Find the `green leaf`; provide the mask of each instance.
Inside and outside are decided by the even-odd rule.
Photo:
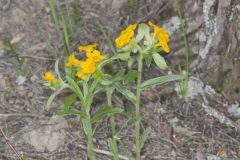
[[[160,85],[165,83],[174,81],[183,80],[185,77],[181,75],[166,75],[168,76],[163,76],[155,78],[150,79],[145,81],[141,84],[141,89],[145,89],[153,86]]]
[[[28,156],[24,155],[20,158],[23,160],[29,160]]]
[[[167,65],[165,60],[160,54],[156,53],[154,53],[153,56],[154,61],[157,66],[161,69],[166,69],[167,67]]]
[[[66,88],[66,86],[62,86],[56,90],[49,98],[46,105],[45,109],[48,111],[49,110],[52,103],[54,99],[57,95],[61,93],[62,90]]]
[[[49,4],[51,12],[52,18],[53,16],[54,26],[56,31],[59,35],[60,38],[61,36],[60,37],[61,34],[60,29],[57,16],[56,11],[54,5],[54,1],[53,0],[49,0]]]
[[[135,61],[135,59],[131,57],[128,59],[128,67],[131,68],[131,67]]]
[[[136,99],[136,96],[129,90],[125,87],[123,86],[119,83],[114,83],[114,86],[118,92],[119,92],[123,95],[129,100],[134,103],[135,103]]]
[[[134,116],[135,110],[135,106],[133,106],[129,105],[131,106],[126,106],[125,109],[124,115],[125,115],[129,118],[127,119],[132,119]]]
[[[146,35],[150,33],[150,28],[148,27],[149,26],[143,23],[142,23],[138,25],[138,34],[136,36],[136,40],[135,38],[136,43],[140,42],[144,37],[145,36],[146,38]]]
[[[140,137],[140,147],[141,149],[144,145],[144,144],[148,137],[150,132],[151,132],[151,128],[149,127],[145,129]]]
[[[63,38],[65,49],[67,53],[67,54],[71,54],[69,53],[70,51],[69,42],[69,38],[68,34],[67,27],[64,16],[62,13],[61,9],[60,8],[60,13],[62,21],[63,34]]]
[[[3,40],[3,49],[6,51],[11,51],[11,46],[10,39],[8,37],[4,37]]]
[[[14,56],[15,57],[11,57],[10,60],[10,61],[12,64],[17,66],[20,65],[19,60],[18,58]]]
[[[120,70],[116,73],[118,74],[113,75],[112,79],[110,80],[114,81],[118,81],[123,79],[125,72],[125,70],[123,69],[121,70]]]
[[[95,123],[101,120],[105,115],[118,113],[122,113],[123,111],[122,109],[117,107],[113,107],[105,106],[106,107],[101,107],[101,109],[92,117],[91,122],[91,123]]]
[[[128,60],[130,56],[130,52],[126,52],[118,54],[120,55],[120,58],[119,59],[123,61],[127,61]]]
[[[57,59],[55,63],[55,73],[57,74],[58,78],[61,82],[62,83],[64,84],[64,82],[61,77],[59,70],[59,66],[58,68],[59,64],[59,59]]]
[[[84,132],[87,137],[93,134],[92,131],[92,127],[88,116],[87,118],[83,118],[82,120],[82,124],[83,126]]]
[[[152,63],[152,58],[153,58],[152,54],[143,54],[144,59],[147,66],[148,67],[150,67],[151,61]]]
[[[113,61],[121,58],[123,56],[120,54],[118,54],[111,57],[112,58],[107,58],[102,61],[98,63],[97,68],[100,70],[107,64],[112,62]]]
[[[69,110],[64,110],[57,112],[57,115],[61,116],[74,115],[80,116],[80,117],[84,119],[87,118],[87,114],[85,112],[76,110],[75,109],[71,109],[71,106]]]
[[[78,85],[72,78],[68,77],[67,78],[67,82],[68,80],[69,87],[72,91],[76,93],[76,94],[83,103],[84,100],[83,95]]]
[[[128,73],[124,76],[124,80],[127,84],[128,83],[132,81],[137,78],[138,74],[138,71],[136,70],[132,70],[128,71]]]
[[[64,103],[64,110],[68,110],[71,108],[69,108],[73,103],[76,99],[77,97],[78,96],[74,93],[65,98]]]

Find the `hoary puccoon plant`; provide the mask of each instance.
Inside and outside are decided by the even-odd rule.
[[[90,160],[95,160],[96,158],[94,151],[93,139],[94,133],[93,127],[97,122],[100,123],[102,119],[109,116],[112,130],[112,137],[108,139],[108,146],[113,156],[113,160],[119,160],[119,156],[118,149],[122,143],[120,138],[118,138],[119,131],[114,118],[114,114],[119,114],[126,115],[125,107],[112,105],[112,95],[117,92],[123,95],[121,96],[135,106],[134,114],[130,114],[135,124],[135,141],[136,145],[135,158],[128,156],[131,159],[141,160],[141,150],[148,136],[151,131],[150,127],[141,128],[141,116],[140,112],[141,104],[141,92],[147,88],[173,81],[184,79],[181,75],[168,75],[157,77],[143,81],[142,77],[143,73],[143,66],[150,68],[152,61],[159,69],[163,70],[167,68],[166,60],[159,54],[163,51],[167,55],[170,51],[168,44],[169,40],[169,35],[164,29],[156,25],[151,21],[147,24],[143,23],[139,24],[131,24],[123,30],[119,36],[115,40],[117,54],[110,56],[106,54],[102,54],[97,48],[97,44],[91,44],[84,46],[78,46],[78,52],[72,52],[64,64],[63,71],[59,72],[59,60],[56,60],[55,67],[55,74],[48,70],[44,75],[44,81],[46,86],[53,90],[53,94],[49,98],[47,102],[46,109],[49,109],[54,98],[65,90],[68,90],[68,94],[64,100],[63,105],[57,114],[62,116],[71,115],[75,115],[80,117],[81,122],[87,141],[87,153]],[[106,95],[106,101],[96,112],[92,113],[93,104],[93,100],[96,95]],[[116,61],[120,62],[122,68],[126,69],[119,69],[110,73],[105,69],[107,65],[111,64],[118,66],[120,63],[113,63]],[[78,59],[78,54],[85,54],[86,58]],[[115,68],[121,68],[119,67],[112,67]],[[81,103],[76,103],[77,101]]]

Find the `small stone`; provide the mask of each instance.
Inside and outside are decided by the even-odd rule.
[[[23,97],[24,96],[26,96],[27,92],[25,88],[23,87],[25,86],[20,86],[17,88],[19,95]]]
[[[25,34],[24,33],[20,33],[18,34],[11,40],[11,44],[17,43],[21,41],[25,36]]]
[[[33,97],[33,92],[28,92],[27,97]]]
[[[50,153],[59,149],[59,147],[63,146],[65,142],[66,135],[63,129],[66,127],[67,127],[67,123],[65,119],[60,117],[55,116],[43,123],[45,124],[48,124],[27,132],[23,137],[23,138],[25,141],[25,142],[30,144],[38,151],[43,151],[48,150]]]
[[[169,35],[171,35],[180,28],[181,24],[180,19],[176,16],[174,17],[172,17],[169,22],[163,25],[163,28],[167,30],[165,31],[167,31]]]
[[[18,76],[15,82],[18,84],[16,85],[21,85],[27,80],[25,76]]]
[[[47,14],[50,13],[50,9],[51,8],[47,7],[46,6],[45,11]]]
[[[238,103],[234,104],[232,104],[228,109],[228,111],[232,116],[236,118],[240,118],[240,108]]]
[[[39,80],[38,76],[34,75],[30,78],[31,83],[32,82],[37,82],[35,81]]]
[[[3,57],[4,56],[6,52],[2,49],[0,49],[0,57]]]

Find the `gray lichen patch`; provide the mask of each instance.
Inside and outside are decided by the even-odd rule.
[[[168,23],[164,24],[163,27],[163,28],[167,30],[168,34],[171,35],[180,28],[181,24],[180,19],[176,16],[175,16],[171,18]]]
[[[215,4],[215,0],[205,0],[203,4],[203,16],[206,27],[206,33],[208,37],[207,40],[205,47],[200,50],[200,55],[202,59],[205,59],[207,55],[208,54],[211,47],[214,43],[213,43],[215,35],[217,34],[218,30],[216,22],[216,18],[210,18],[210,11],[211,7]]]

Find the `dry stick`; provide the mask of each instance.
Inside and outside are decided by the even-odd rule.
[[[22,159],[20,155],[10,142],[10,141],[6,136],[2,129],[3,128],[0,128],[1,132],[4,137],[6,141],[6,142],[8,145],[12,150],[15,154],[19,160],[23,160]]]
[[[3,117],[23,117],[21,116],[26,117],[34,117],[43,118],[47,118],[47,117],[35,114],[25,113],[10,113],[8,114],[0,114],[0,118]]]
[[[46,60],[53,61],[56,59],[46,57],[42,57],[29,55],[19,55],[19,58],[28,58],[37,59]]]
[[[109,156],[113,156],[113,154],[111,152],[103,150],[97,149],[93,149],[94,152],[102,154]],[[119,158],[125,160],[130,160],[128,158],[122,155],[118,155]],[[78,144],[77,146],[78,146],[83,149],[84,149],[88,148],[82,145]]]

